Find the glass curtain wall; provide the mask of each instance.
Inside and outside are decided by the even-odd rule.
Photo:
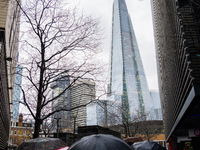
[[[149,91],[147,84],[146,78],[143,67],[142,62],[135,35],[129,14],[126,5],[125,0],[114,0],[113,9],[112,32],[112,40],[110,64],[111,68],[110,87],[111,95],[114,95],[114,101],[121,102],[122,104],[121,108],[122,112],[122,116],[130,119],[139,114],[145,119],[150,115],[150,112],[153,105],[152,104]],[[117,106],[114,107],[119,107],[117,102]],[[115,112],[118,113],[120,112]]]

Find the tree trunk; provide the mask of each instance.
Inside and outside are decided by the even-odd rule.
[[[44,43],[43,45],[42,41],[40,37],[41,43],[41,58],[42,62],[41,60],[40,75],[39,85],[38,92],[37,105],[37,109],[35,121],[35,129],[34,133],[33,138],[35,138],[39,137],[39,134],[41,122],[41,111],[42,107],[41,109],[43,94],[42,90],[43,88],[43,79],[45,68],[45,61],[44,56],[45,52]]]
[[[147,131],[147,138],[149,142],[150,140],[149,135]]]
[[[33,139],[39,137],[40,127],[40,122],[41,124],[40,119],[35,119],[35,127],[33,137]]]
[[[128,126],[128,136],[131,137],[131,135],[129,125]]]
[[[128,136],[127,132],[127,128],[125,124],[124,128],[125,132],[125,136],[127,137]]]
[[[47,134],[45,130],[44,129],[44,134],[46,138],[47,136]]]

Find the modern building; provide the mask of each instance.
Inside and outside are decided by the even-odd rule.
[[[69,109],[70,107],[70,88],[67,87],[70,85],[70,78],[65,76],[58,76],[51,85],[52,93],[52,98],[55,98],[57,96],[59,97],[52,101],[52,111],[58,110],[62,108]],[[64,130],[62,129],[68,128],[68,127],[70,123],[70,112],[68,111],[62,111],[57,113],[56,112],[53,116],[52,114],[52,122],[55,123],[57,124],[57,126],[59,126],[59,130]],[[67,88],[67,89],[62,95],[61,93]],[[58,120],[58,124],[57,123],[57,119]]]
[[[32,124],[31,122],[27,122],[23,121],[23,116],[21,113],[18,118],[20,119],[17,121],[11,121],[11,128],[10,132],[9,145],[17,146],[21,145],[24,141],[28,141],[28,140],[32,139],[32,135],[33,129]]]
[[[200,16],[200,2],[197,0],[170,0],[166,1],[158,0],[151,0],[152,4],[155,40],[157,60],[159,87],[163,117],[166,140],[169,144],[170,149],[176,150],[179,149],[186,149],[186,146],[192,147],[193,150],[198,150],[200,146],[200,140],[199,136],[200,130],[200,105],[199,101],[200,95],[200,34],[200,22],[199,24]]]
[[[79,108],[72,110],[71,116],[72,124],[76,123],[75,124],[75,127],[80,126],[86,126],[87,124],[87,107],[85,106],[79,107],[79,106],[84,105],[93,100],[95,100],[95,83],[93,81],[83,80],[78,82],[72,86],[70,92],[71,108],[77,107],[78,105]]]
[[[100,100],[93,102],[86,106],[87,116],[87,126],[96,125],[103,126],[107,126],[107,101],[105,100]]]
[[[162,113],[160,100],[160,96],[158,91],[156,90],[150,90],[151,101],[153,102],[153,108],[152,113],[154,113],[150,116],[152,116],[152,120],[162,120]]]
[[[0,105],[0,149],[5,149],[9,136],[10,121],[12,106],[13,94],[15,75],[17,59],[18,47],[19,22],[19,12],[20,14],[19,8],[15,2],[15,0],[6,1],[4,0],[0,0]]]
[[[21,87],[19,86],[21,86],[22,78],[22,73],[23,67],[21,65],[17,65],[15,77],[14,93],[13,100],[12,115],[12,119],[13,121],[17,121],[19,116],[19,104],[21,91]]]
[[[130,119],[136,114],[140,111],[140,115],[145,119],[148,119],[148,114],[150,114],[151,109],[153,105],[152,104],[149,91],[145,74],[136,39],[131,20],[126,5],[125,0],[114,0],[113,8],[112,29],[112,41],[110,59],[110,84],[108,87],[110,95],[114,96],[114,100],[116,103],[116,107],[123,107],[119,110],[123,110],[123,115]],[[117,111],[116,114],[120,114]]]
[[[97,114],[98,104],[95,102],[91,103],[86,106],[86,114],[87,118],[85,119],[87,120],[86,123],[88,124],[85,124],[89,126],[92,125],[97,125]]]

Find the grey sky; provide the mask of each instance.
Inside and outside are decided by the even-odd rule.
[[[158,89],[156,64],[156,60],[154,42],[153,30],[152,21],[152,14],[151,9],[150,0],[126,0],[126,2],[130,16],[131,16],[132,22],[136,36],[145,71],[149,88],[152,89]],[[113,1],[115,0],[72,0],[77,4],[79,3],[80,8],[83,8],[83,11],[87,14],[91,14],[95,16],[96,17],[101,17],[101,27],[105,29],[105,34],[106,38],[103,42],[104,59],[107,63],[109,59],[110,44],[111,42],[111,35],[112,13],[112,9]]]

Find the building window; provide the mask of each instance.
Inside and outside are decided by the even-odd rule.
[[[12,125],[11,126],[15,127],[16,126],[16,122],[11,122]]]
[[[16,131],[15,129],[14,134],[17,134],[17,130]]]
[[[17,143],[17,139],[15,138],[14,137],[13,144],[16,144]]]
[[[23,131],[23,135],[26,135],[26,131]]]
[[[10,144],[12,144],[12,138],[10,138],[9,141]]]
[[[10,132],[11,136],[13,132],[13,131],[12,129]]]

